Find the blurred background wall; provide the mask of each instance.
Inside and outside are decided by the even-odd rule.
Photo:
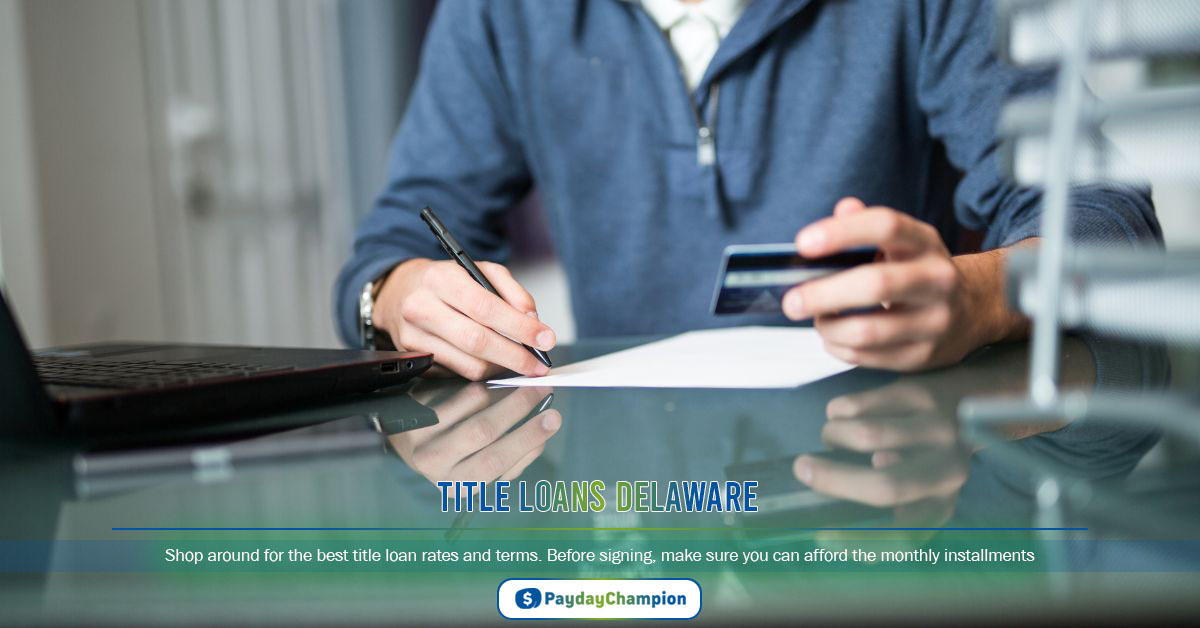
[[[348,250],[353,226],[381,185],[386,147],[405,104],[432,1],[242,0],[0,0],[0,57],[5,201],[0,230],[6,280],[33,345],[126,338],[311,345],[336,345],[330,314],[330,285]]]
[[[386,150],[404,107],[433,0],[0,0],[0,267],[27,334],[34,346],[124,338],[335,346],[330,299],[332,281],[349,248],[352,229],[381,187]],[[574,335],[563,278],[542,242],[521,246],[515,269],[538,299],[542,315],[566,341]],[[1200,245],[1200,192],[1193,186],[1165,185],[1154,188],[1169,247]],[[1101,93],[1146,80],[1147,69],[1136,62],[1093,71],[1093,87]]]

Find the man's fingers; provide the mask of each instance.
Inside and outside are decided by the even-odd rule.
[[[882,469],[898,463],[903,459],[903,454],[897,451],[888,450],[886,451],[876,451],[871,456],[871,466],[877,469]]]
[[[857,349],[826,342],[824,347],[828,353],[845,362],[859,366],[903,372],[911,372],[937,366],[946,361],[944,357],[936,361],[937,347],[931,340],[903,345],[870,349]]]
[[[495,364],[525,375],[543,375],[549,370],[522,346],[443,303],[435,302],[423,307],[415,322],[427,331],[452,344],[463,352],[486,363]],[[472,380],[484,379],[489,373],[486,369],[460,373]],[[530,317],[520,316],[531,321]]]
[[[794,463],[794,472],[797,479],[819,493],[877,507],[887,507],[913,500],[920,496],[920,487],[904,481],[898,476],[868,467],[838,463],[812,456],[799,456]]]
[[[783,313],[793,320],[801,320],[824,314],[833,314],[849,309],[878,306],[882,303],[925,302],[940,299],[953,290],[958,280],[957,270],[947,257],[926,256],[914,260],[870,263],[809,281],[788,290],[783,299]]]
[[[439,431],[455,424],[465,418],[471,416],[489,406],[497,400],[497,395],[484,384],[480,383],[472,383],[462,387],[447,399],[438,403],[432,407],[439,420],[439,424],[431,427]]]
[[[923,446],[949,447],[957,442],[958,433],[954,424],[936,415],[919,416],[867,417],[829,421],[822,428],[821,437],[824,442],[837,448],[863,452],[873,452]]]
[[[454,431],[445,434],[431,454],[456,462],[489,446],[501,438],[515,425],[529,414],[540,400],[548,394],[549,389],[540,387],[519,387],[506,395],[498,401],[481,410],[473,416],[459,423]]]
[[[826,405],[826,416],[830,421],[867,416],[880,416],[889,417],[925,413],[933,413],[938,407],[937,402],[927,388],[901,381],[883,387],[833,398]]]
[[[457,391],[449,398],[430,407],[439,419],[436,424],[417,430],[413,430],[395,435],[392,441],[395,446],[402,439],[407,447],[414,449],[421,446],[465,418],[473,415],[493,403],[494,392],[481,383],[471,383]],[[430,405],[425,401],[417,400],[424,405]]]
[[[551,349],[556,341],[553,331],[531,314],[536,306],[529,295],[502,266],[485,262],[481,267],[489,279],[508,300],[492,293],[478,284],[459,266],[446,262],[427,264],[420,275],[421,289],[411,291],[399,304],[400,319],[390,330],[398,345],[410,350],[428,351],[435,354],[437,363],[468,379],[481,380],[496,372],[496,365],[527,375],[545,375],[549,369],[521,345],[527,345],[545,350]]]
[[[489,262],[479,262],[477,265],[497,290],[505,301],[518,311],[528,315],[532,314],[536,319],[537,311],[536,304],[531,294],[516,280],[505,266]]]
[[[912,307],[900,306],[889,310],[858,314],[819,316],[814,320],[814,326],[826,342],[854,349],[865,350],[892,347],[914,342],[935,339],[942,336],[951,326],[951,313],[948,305],[936,304],[925,307]]]
[[[871,533],[860,531],[823,530],[817,532],[815,536],[818,546],[841,549],[846,546],[857,547],[862,545],[862,541],[876,538],[887,541],[889,546],[915,549],[921,547],[939,533],[934,529],[925,530],[911,529]],[[894,507],[894,526],[898,528],[937,528],[946,523],[954,513],[956,502],[955,496],[943,497],[937,496]]]
[[[429,287],[446,303],[469,318],[515,341],[547,351],[554,347],[556,339],[553,331],[542,322],[513,307],[510,303],[488,291],[476,283],[461,268],[445,266],[437,271],[426,273],[432,283]]]
[[[871,207],[857,211],[852,203],[847,203],[841,214],[817,221],[801,230],[796,237],[796,244],[800,254],[809,257],[820,257],[851,248],[876,246],[890,255],[903,256],[915,254],[933,247],[944,249],[940,236],[932,226],[890,208],[882,207]]]
[[[545,444],[544,442],[528,452],[510,468],[497,479],[501,480],[512,481],[519,477],[530,464],[544,453]]]
[[[897,526],[906,527],[939,527],[946,523],[954,514],[957,502],[956,494],[947,496],[937,496],[898,506],[895,511],[895,519]]]
[[[414,462],[426,466],[438,466],[449,468],[471,455],[487,447],[503,437],[509,429],[528,414],[544,394],[539,397],[536,391],[519,388],[502,399],[464,420],[429,441],[414,454]],[[466,478],[471,480],[482,479],[494,479],[490,478]]]
[[[500,368],[482,359],[468,354],[441,337],[420,329],[415,323],[404,326],[395,338],[399,344],[409,350],[427,352],[434,354],[436,362],[468,380],[481,381],[499,372]],[[446,311],[453,311],[446,307]]]
[[[541,446],[561,428],[562,416],[555,410],[548,410],[469,457],[451,471],[450,479],[489,481],[500,477],[510,470],[530,452]]]
[[[948,495],[958,490],[966,478],[965,465],[959,461],[950,459],[952,454],[943,451],[926,459],[902,461],[882,469],[838,463],[805,454],[796,458],[793,467],[795,477],[816,492],[878,507],[886,507],[909,503],[932,496]]]
[[[865,203],[856,197],[846,197],[839,200],[835,205],[833,212],[834,217],[838,217],[866,209]]]
[[[414,400],[423,405],[431,407],[437,402],[446,400],[444,393],[448,390],[452,389],[459,392],[465,389],[471,388],[471,386],[463,387],[456,384],[450,384],[436,380],[421,378],[414,382],[408,393]]]

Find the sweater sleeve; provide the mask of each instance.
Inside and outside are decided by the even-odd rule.
[[[348,344],[357,344],[357,298],[364,284],[406,259],[442,256],[439,246],[418,214],[427,204],[475,257],[483,259],[504,259],[508,252],[501,226],[504,213],[529,191],[531,179],[507,94],[497,42],[488,18],[489,4],[467,0],[445,0],[439,3],[423,47],[419,72],[405,113],[389,153],[386,186],[356,231],[351,259],[343,266],[334,289],[335,316],[342,339]]]
[[[929,134],[945,145],[948,159],[964,174],[955,193],[955,213],[958,221],[969,228],[985,232],[984,249],[997,248],[1040,235],[1041,190],[1019,186],[1004,176],[999,157],[1000,144],[996,131],[1000,112],[1005,102],[1016,95],[1052,91],[1056,79],[1053,69],[1018,69],[1003,63],[994,52],[995,10],[991,3],[956,0],[927,0],[922,4],[920,55],[916,79],[918,104],[926,117]],[[1099,244],[1120,245],[1161,241],[1161,233],[1147,189],[1130,185],[1076,185],[1072,192],[1071,228],[1074,239]]]

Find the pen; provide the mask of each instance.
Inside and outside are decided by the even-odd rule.
[[[452,542],[456,541],[461,537],[477,510],[462,510],[455,518],[450,527],[443,535],[446,540]],[[550,392],[538,403],[536,407],[504,433],[511,433],[528,421],[538,416],[552,405],[554,398],[554,393]],[[496,480],[489,480],[481,490],[486,491],[494,485]]]
[[[464,249],[446,228],[429,207],[422,208],[420,215],[432,231],[442,247],[477,283],[496,296],[502,298]],[[522,345],[547,367],[552,367],[551,360],[545,352],[527,345]]]

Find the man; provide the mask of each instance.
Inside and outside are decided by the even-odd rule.
[[[401,347],[434,352],[440,365],[471,379],[482,379],[503,368],[537,376],[547,370],[515,341],[546,350],[555,344],[554,331],[537,320],[534,299],[497,263],[482,265],[504,299],[489,295],[443,255],[417,213],[430,204],[473,256],[501,260],[507,252],[500,217],[535,185],[546,207],[556,249],[566,268],[579,333],[583,336],[665,333],[703,327],[786,322],[781,316],[712,317],[707,309],[721,251],[727,244],[795,240],[803,255],[818,256],[857,246],[878,246],[884,257],[877,262],[797,287],[785,295],[784,314],[792,320],[812,319],[831,354],[854,364],[913,371],[953,363],[981,345],[1026,336],[1028,323],[1005,307],[1003,261],[1008,249],[1037,241],[1040,195],[1002,178],[994,131],[1000,107],[1012,94],[1048,88],[1053,74],[1008,68],[993,56],[993,6],[965,1],[681,0],[444,0],[431,25],[416,86],[391,154],[388,185],[358,232],[354,255],[337,282],[337,318],[346,342],[359,342],[359,296],[373,303],[373,324]],[[1117,244],[1161,237],[1146,194],[1091,187],[1074,194],[1074,237]],[[983,232],[983,253],[954,255],[965,230]],[[841,312],[881,303],[886,307],[858,313]]]

